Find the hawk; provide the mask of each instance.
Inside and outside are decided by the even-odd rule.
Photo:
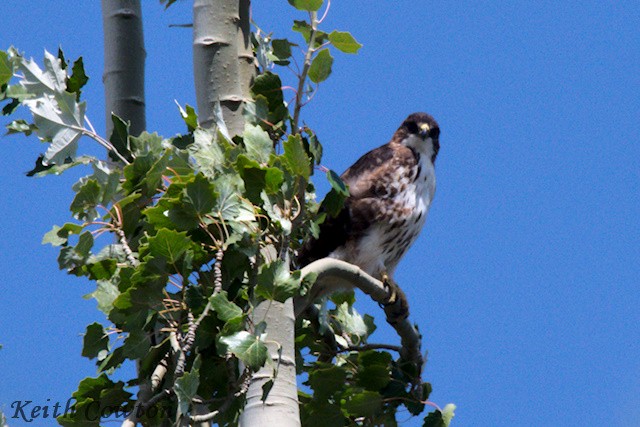
[[[341,212],[333,218],[328,217],[320,227],[319,238],[308,240],[303,246],[298,257],[301,267],[326,256],[354,264],[370,275],[384,282],[386,286],[393,285],[392,276],[400,260],[415,240],[423,226],[434,195],[436,182],[434,164],[439,148],[439,126],[432,116],[419,112],[408,116],[394,134],[389,142],[367,153],[345,171],[341,178],[348,185],[349,193]]]

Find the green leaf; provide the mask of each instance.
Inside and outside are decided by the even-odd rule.
[[[61,227],[54,225],[52,229],[43,236],[42,244],[46,244],[48,243],[54,246],[60,246],[67,243],[68,239],[68,236],[61,236],[58,234],[61,229]],[[82,229],[82,227],[79,228]]]
[[[163,174],[167,173],[167,168],[172,156],[172,151],[167,149],[159,159],[157,154],[150,152],[144,155],[138,156],[134,159],[134,162],[124,167],[124,175],[126,179],[122,186],[128,193],[132,193],[139,188],[144,196],[151,197],[156,194],[158,188],[161,184]]]
[[[263,384],[262,389],[262,393],[261,400],[264,404],[265,403],[268,396],[274,385],[274,381],[272,378]]]
[[[223,291],[211,296],[209,299],[209,301],[218,318],[224,322],[243,316],[243,310],[239,306],[232,302],[228,300],[227,291]]]
[[[311,27],[308,22],[302,21],[294,21],[293,31],[301,33],[307,44],[311,44],[310,38],[311,36]],[[316,30],[314,33],[314,39],[312,45],[313,48],[317,48],[324,44],[328,39],[328,35],[325,31]]]
[[[229,336],[223,336],[218,339],[221,345],[218,350],[221,355],[228,351],[232,353],[253,370],[257,370],[265,364],[267,357],[267,348],[261,338],[246,331],[241,331]]]
[[[310,40],[310,36],[312,28],[310,24],[308,22],[299,20],[294,20],[294,26],[293,24],[292,30],[301,34],[308,44]]]
[[[283,145],[284,147],[284,152],[283,156],[290,171],[295,175],[302,176],[306,181],[310,177],[311,171],[311,161],[305,149],[300,134],[290,135]]]
[[[157,156],[161,155],[164,149],[162,137],[155,133],[142,132],[139,136],[135,136],[129,135],[126,147],[129,147],[135,157],[146,155],[151,153]]]
[[[69,246],[63,247],[60,252],[58,259],[60,269],[65,269],[74,274],[82,274],[82,269],[90,255],[90,251],[93,246],[94,240],[92,235],[88,230],[79,235],[77,246]]]
[[[111,117],[113,125],[110,141],[114,148],[120,155],[129,161],[133,160],[130,147],[129,138],[129,123],[125,123],[124,121],[114,114],[112,114]],[[115,161],[120,161],[119,157],[114,152],[109,152],[109,157]]]
[[[17,107],[21,105],[20,100],[15,98],[11,98],[11,101],[2,108],[2,114],[5,115],[9,115],[13,113],[17,108]],[[0,93],[0,98],[6,95],[7,94]],[[36,129],[35,125],[32,125],[34,130]],[[3,88],[0,85],[0,89]]]
[[[269,113],[269,107],[267,99],[264,95],[256,95],[254,100],[245,102],[244,105],[243,115],[247,123],[251,123],[257,125],[264,124],[265,121],[268,121]]]
[[[263,192],[261,195],[264,210],[272,221],[280,226],[285,234],[288,235],[292,232],[292,223],[289,217],[282,207],[282,195],[278,195],[278,194],[271,196]]]
[[[455,415],[454,412],[457,406],[449,402],[442,410],[436,410],[432,412],[427,415],[424,420],[423,427],[449,427],[452,419]]]
[[[367,337],[368,329],[361,315],[352,307],[350,307],[348,303],[343,303],[336,308],[335,319],[339,322],[342,327],[343,331],[353,337],[363,339]]]
[[[210,213],[214,208],[216,199],[214,186],[201,173],[196,175],[194,180],[186,185],[185,189],[185,193],[188,201],[199,215],[205,215]]]
[[[274,194],[279,190],[282,183],[284,179],[284,174],[282,170],[276,167],[270,167],[265,170],[265,189],[268,194]]]
[[[343,209],[345,200],[349,195],[348,189],[340,177],[333,171],[329,170],[327,173],[327,178],[332,187],[332,188],[327,194],[321,203],[322,211],[327,213],[330,217],[335,217],[341,213]]]
[[[84,130],[84,119],[86,104],[76,102],[75,96],[67,91],[66,82],[67,76],[65,71],[62,67],[60,59],[45,50],[44,71],[32,61],[25,59],[14,50],[10,50],[9,56],[17,72],[22,73],[20,84],[31,96],[22,101],[30,110],[34,117],[34,122],[38,129],[37,133],[40,138],[51,143],[44,156],[43,164],[62,163],[68,158],[74,158],[77,150],[77,143]]]
[[[97,357],[100,352],[108,349],[109,340],[103,328],[103,326],[96,322],[95,322],[87,326],[86,332],[84,336],[83,343],[82,356],[91,359]]]
[[[298,10],[311,11],[317,11],[323,5],[323,0],[288,0],[289,4],[293,6]]]
[[[299,290],[301,280],[299,270],[292,275],[283,260],[278,260],[269,264],[261,266],[257,279],[256,294],[270,300],[275,300],[280,302],[284,302],[289,298],[297,294]]]
[[[424,420],[423,427],[447,427],[447,425],[443,419],[442,412],[437,410],[430,413],[426,416]]]
[[[100,204],[102,200],[101,187],[97,180],[93,179],[88,179],[76,189],[77,193],[70,206],[71,211],[75,217],[81,220],[93,220],[99,216],[96,210],[96,206]]]
[[[308,385],[314,390],[314,396],[318,399],[326,399],[343,390],[344,389],[347,376],[344,366],[324,366],[317,364],[309,373]]]
[[[349,32],[345,32],[333,31],[328,36],[329,40],[335,48],[345,53],[356,53],[362,47]]]
[[[194,108],[186,103],[184,110],[178,103],[179,110],[182,117],[184,121],[187,126],[189,132],[193,132],[198,126],[198,118]]]
[[[330,53],[328,49],[322,49],[316,56],[313,60],[309,69],[308,74],[310,80],[315,83],[319,83],[327,79],[331,73],[331,70],[333,62],[333,58]]]
[[[379,393],[367,390],[359,392],[352,389],[345,392],[345,399],[341,406],[351,415],[357,417],[363,417],[370,418],[375,416],[382,410],[382,398]]]
[[[273,143],[269,137],[269,134],[260,127],[249,124],[246,124],[243,136],[243,141],[247,151],[248,157],[259,162],[257,163],[266,164],[269,160],[270,156],[273,152]]]
[[[131,410],[131,400],[132,394],[124,390],[125,383],[119,380],[116,384],[108,378],[105,373],[96,378],[86,378],[81,381],[77,390],[71,395],[75,401],[75,410],[71,411],[59,416],[56,420],[63,426],[86,427],[100,426],[100,417],[96,414],[101,414],[104,409],[112,411],[114,407],[124,410]]]
[[[13,73],[13,67],[11,63],[8,58],[7,52],[3,51],[0,51],[0,87],[8,83],[12,77]]]
[[[149,337],[145,331],[138,329],[132,329],[123,344],[123,356],[131,360],[135,360],[144,358],[148,354],[150,347]]]
[[[149,237],[148,241],[149,257],[164,257],[169,264],[177,264],[179,259],[190,247],[191,241],[187,236],[186,232],[178,232],[164,228],[159,230],[155,236]]]
[[[322,402],[317,402],[314,400],[307,405],[303,405],[302,425],[306,427],[316,427],[339,426],[350,425],[343,415],[343,413],[338,405],[334,403]]]
[[[361,367],[357,375],[357,384],[371,391],[379,391],[388,385],[391,380],[391,367],[392,357],[388,352],[380,352],[371,350],[358,353],[358,362]]]
[[[221,176],[214,181],[214,186],[219,196],[216,200],[216,204],[214,210],[218,217],[226,221],[235,222],[254,222],[256,219],[253,210],[253,205],[239,197],[240,190],[242,185],[242,178],[228,174]]]
[[[341,304],[345,303],[349,306],[352,306],[356,301],[355,297],[355,293],[351,290],[341,290],[335,292],[330,295],[329,299],[337,306],[341,305]]]
[[[200,378],[199,369],[194,368],[190,372],[186,372],[179,378],[175,380],[174,390],[178,399],[178,410],[181,415],[185,415],[189,413],[189,408],[194,397],[196,397],[198,388],[200,384]]]
[[[456,406],[456,405],[452,403],[446,404],[442,411],[442,416],[443,420],[445,423],[445,427],[449,427],[452,419],[455,415],[454,410],[455,412]]]
[[[344,205],[345,197],[339,194],[335,189],[331,189],[327,194],[323,200],[321,204],[321,208],[323,212],[326,212],[328,216],[334,217],[338,216],[342,212]]]
[[[254,203],[260,204],[262,191],[264,190],[269,194],[273,194],[278,192],[282,183],[284,178],[284,174],[282,170],[276,167],[264,167],[252,160],[241,154],[236,161],[236,166],[238,171],[244,182],[246,192],[245,194],[248,199]]]
[[[120,292],[118,288],[115,284],[110,281],[104,280],[98,280],[96,290],[93,292],[84,296],[85,299],[92,298],[96,300],[99,310],[104,313],[108,315],[113,307],[113,302],[118,296]]]
[[[43,236],[42,244],[50,244],[53,246],[59,246],[67,244],[69,235],[74,234],[78,235],[83,231],[83,226],[78,224],[70,223],[65,223],[62,227],[54,225],[52,229]]]
[[[307,136],[305,140],[308,152],[310,153],[313,158],[313,161],[318,165],[320,164],[323,152],[323,148],[314,132],[310,129],[304,126],[303,131]]]
[[[223,149],[218,143],[216,135],[212,130],[199,128],[194,131],[194,143],[188,147],[189,154],[194,158],[198,171],[202,172],[205,176],[210,177],[216,176],[218,171],[224,166],[226,161]]]
[[[75,158],[74,160],[68,159],[63,164],[51,164],[47,165],[43,164],[44,155],[40,155],[36,161],[35,168],[25,174],[30,177],[35,176],[40,177],[48,175],[58,175],[73,167],[81,165],[87,165],[97,161],[93,156],[80,156]]]
[[[277,126],[286,119],[290,113],[284,103],[284,99],[282,91],[282,83],[280,77],[276,74],[267,71],[255,78],[252,88],[252,93],[255,99],[260,95],[266,98],[269,112],[268,121],[274,125]]]
[[[291,49],[292,43],[285,39],[274,39],[271,41],[272,51],[272,58],[273,62],[279,65],[287,65],[291,62],[287,59],[293,55]]]
[[[81,88],[85,86],[89,79],[86,75],[84,69],[83,60],[82,56],[74,62],[72,69],[72,75],[67,79],[66,84],[66,90],[71,93],[76,93],[76,100],[80,99],[81,92]]]
[[[332,188],[337,191],[338,194],[344,197],[349,197],[349,191],[347,187],[339,175],[331,170],[327,170],[326,176]]]
[[[89,278],[92,280],[106,280],[111,278],[115,274],[117,267],[117,261],[113,259],[105,259],[92,263],[88,263],[86,266]]]
[[[113,370],[119,367],[124,363],[126,359],[123,355],[122,347],[117,347],[111,352],[107,354],[101,353],[98,357],[101,362],[98,366],[98,372],[104,372]]]

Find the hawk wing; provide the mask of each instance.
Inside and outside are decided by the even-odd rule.
[[[299,253],[298,260],[300,265],[304,266],[316,260],[326,257],[339,247],[344,246],[348,241],[360,239],[372,225],[379,221],[384,212],[384,199],[393,196],[394,187],[390,184],[398,180],[397,171],[399,166],[416,161],[411,149],[398,144],[385,144],[363,155],[360,159],[344,172],[341,178],[348,186],[350,195],[345,201],[344,207],[337,216],[333,217],[328,216],[320,226],[320,233],[318,239],[310,239],[304,244]]]

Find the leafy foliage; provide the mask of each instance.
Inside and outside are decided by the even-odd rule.
[[[162,413],[178,418],[191,416],[194,406],[204,401],[210,411],[220,411],[213,420],[221,425],[234,425],[242,405],[242,391],[250,374],[269,362],[264,322],[252,323],[250,313],[264,300],[282,301],[305,294],[312,281],[287,267],[301,241],[316,233],[326,215],[337,215],[349,193],[336,172],[326,171],[332,189],[320,205],[313,201],[314,187],[310,181],[323,150],[313,130],[298,125],[298,111],[315,90],[308,82],[318,85],[330,76],[333,62],[329,46],[346,53],[356,53],[361,46],[348,32],[320,32],[316,13],[322,6],[323,0],[288,0],[296,9],[309,12],[310,21],[295,21],[293,30],[302,34],[307,47],[299,81],[300,91],[291,112],[283,97],[281,80],[272,66],[292,64],[294,41],[254,35],[255,51],[262,67],[252,86],[253,101],[245,104],[245,132],[231,139],[224,128],[202,129],[192,106],[179,107],[187,132],[169,139],[149,132],[133,137],[126,122],[113,115],[113,132],[107,140],[96,134],[85,117],[85,103],[80,101],[81,89],[88,80],[80,57],[70,68],[61,50],[56,57],[45,51],[43,69],[13,48],[0,53],[0,100],[5,102],[2,114],[9,115],[22,105],[33,115],[33,124],[19,118],[6,125],[10,133],[35,134],[49,146],[28,176],[59,174],[77,166],[90,166],[90,172],[73,186],[75,196],[69,205],[74,221],[55,227],[43,237],[43,242],[60,248],[59,266],[70,274],[86,277],[96,283],[96,290],[85,297],[95,299],[110,325],[92,324],[87,327],[82,355],[95,360],[99,376],[82,380],[75,394],[77,412],[58,419],[62,425],[98,426],[99,418],[88,419],[84,410],[92,406],[137,409],[144,423],[157,425]],[[337,295],[317,307],[316,315],[298,319],[296,335],[297,372],[306,374],[308,392],[299,392],[303,425],[397,425],[395,414],[402,404],[414,415],[421,413],[431,390],[429,383],[415,384],[416,368],[385,350],[369,346],[368,341],[375,328],[372,317],[355,311],[353,293]],[[155,371],[154,402],[161,411],[151,412],[145,402],[135,402],[129,387],[148,383]],[[109,378],[128,360],[139,362],[141,376],[126,383]],[[106,149],[105,159],[78,154],[78,141],[85,135]],[[424,425],[447,425],[453,415],[453,407],[428,415]],[[281,255],[275,261],[266,255],[270,250]],[[161,375],[156,372],[161,365],[168,369]],[[272,381],[263,390],[268,395]],[[167,8],[176,0],[164,1]]]

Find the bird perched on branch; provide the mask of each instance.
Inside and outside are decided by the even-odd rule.
[[[303,266],[325,257],[336,258],[356,265],[370,275],[380,280],[391,289],[390,304],[395,298],[393,293],[399,291],[391,278],[400,260],[417,237],[425,222],[428,211],[435,192],[435,174],[434,163],[439,150],[439,125],[429,114],[419,112],[409,115],[394,134],[389,142],[365,154],[340,177],[348,185],[349,193],[342,210],[336,217],[329,217],[321,225],[318,239],[309,239],[301,249],[298,257],[299,263]]]

